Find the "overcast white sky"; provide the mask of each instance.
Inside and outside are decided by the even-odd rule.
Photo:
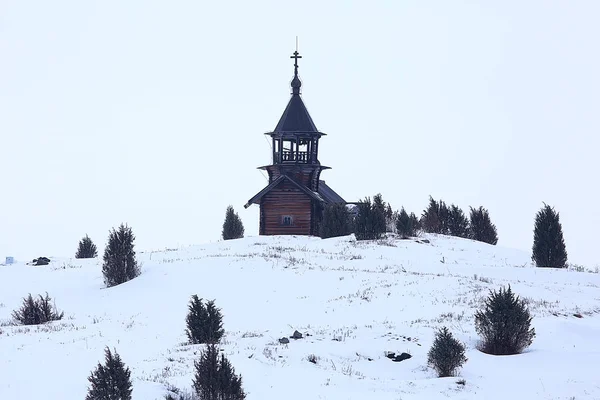
[[[270,162],[270,146],[262,134],[274,128],[288,100],[295,36],[300,37],[302,96],[318,128],[328,134],[320,144],[320,161],[332,168],[321,177],[349,202],[379,193],[398,210],[402,205],[420,215],[430,195],[463,207],[484,205],[499,229],[499,245],[531,250],[534,214],[546,202],[560,211],[570,262],[599,265],[597,228],[600,224],[597,153],[600,143],[600,54],[598,50],[600,1],[362,1],[168,1],[42,1],[4,0],[0,4],[0,263],[8,254],[24,260],[40,256],[73,256],[80,238],[87,233],[103,250],[109,229],[125,222],[133,227],[139,251],[219,240],[226,206],[231,203],[242,218],[249,236],[258,233],[258,205],[244,211],[243,204],[266,184],[266,178],[255,168]]]

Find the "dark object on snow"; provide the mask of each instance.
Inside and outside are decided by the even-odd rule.
[[[32,261],[34,266],[42,266],[47,265],[49,264],[51,260],[49,258],[45,257],[40,257],[36,259],[35,259]]]
[[[280,338],[279,341],[280,344],[288,344],[290,342],[288,338],[284,337],[282,338]]]
[[[303,336],[300,332],[296,330],[296,332],[295,330],[292,336],[293,339],[301,339]]]
[[[387,358],[391,359],[395,358],[395,353],[393,352],[386,352],[385,354]]]
[[[411,358],[413,357],[409,354],[404,352],[399,355],[393,358],[392,361],[396,362],[400,362]]]

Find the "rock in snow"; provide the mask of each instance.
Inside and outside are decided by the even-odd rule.
[[[392,361],[396,362],[400,362],[404,360],[409,359],[412,357],[410,354],[404,352],[399,355],[394,357],[392,360]]]

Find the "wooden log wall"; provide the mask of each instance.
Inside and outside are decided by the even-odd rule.
[[[292,234],[301,235],[309,235],[312,233],[311,224],[311,210],[312,202],[310,197],[288,181],[284,181],[261,199],[261,234],[266,235],[288,235]],[[293,219],[291,226],[283,225],[283,216],[291,216]]]
[[[282,174],[286,174],[294,179],[298,182],[306,186],[312,190],[317,191],[320,174],[320,169],[313,166],[289,166],[288,168],[277,166],[273,169],[271,166],[267,169],[269,177],[269,183],[276,179]]]

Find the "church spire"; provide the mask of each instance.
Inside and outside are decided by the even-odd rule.
[[[294,77],[291,83],[292,90],[292,94],[294,95],[298,95],[300,94],[301,82],[298,76],[298,58],[303,58],[301,57],[296,48],[296,50],[290,58],[294,58]]]
[[[295,135],[300,134],[317,134],[320,136],[325,134],[318,131],[300,95],[301,82],[298,75],[298,59],[303,57],[298,54],[298,47],[290,58],[294,59],[294,76],[291,82],[292,91],[292,95],[280,119],[273,132],[268,133],[281,135],[291,134]]]

